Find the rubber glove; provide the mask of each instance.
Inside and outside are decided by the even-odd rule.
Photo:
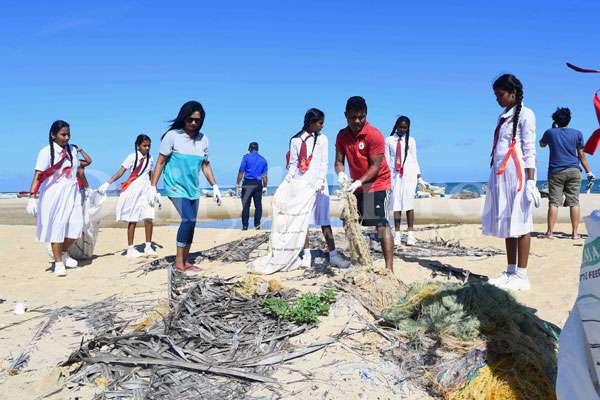
[[[267,187],[263,187],[262,190],[262,194],[264,195],[268,194],[267,193],[268,188]]]
[[[161,204],[160,199],[160,195],[157,190],[155,186],[151,186],[147,194],[147,200],[150,207],[155,207],[153,206],[157,205],[160,207]]]
[[[31,197],[28,200],[28,202],[26,208],[27,213],[31,215],[32,216],[36,216],[38,211],[38,199]]]
[[[315,185],[315,191],[318,192],[322,192],[325,190],[325,186],[326,184],[325,180],[321,179],[318,179]]]
[[[343,187],[351,182],[350,178],[346,175],[344,171],[340,171],[337,176],[338,184],[340,187]]]
[[[213,194],[216,202],[219,207],[221,204],[221,193],[217,184],[214,184],[212,187]]]
[[[105,182],[98,188],[98,192],[101,194],[105,194],[109,188],[110,187],[110,183],[109,182]]]
[[[536,181],[534,180],[527,180],[526,187],[526,194],[528,201],[533,202],[535,208],[539,208],[541,204],[541,196],[539,191],[536,185]]]
[[[353,193],[359,188],[362,186],[362,182],[358,179],[358,180],[353,181],[351,185],[348,187],[347,191],[351,193]]]
[[[420,185],[421,185],[427,188],[429,187],[429,183],[425,181],[422,177],[418,177],[417,183]]]

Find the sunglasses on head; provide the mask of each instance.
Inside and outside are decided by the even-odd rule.
[[[197,118],[187,117],[185,120],[186,123],[190,123],[195,122],[196,124],[200,124],[202,120],[201,118]]]

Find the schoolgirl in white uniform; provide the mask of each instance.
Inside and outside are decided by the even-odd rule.
[[[305,113],[303,129],[291,138],[290,143],[288,170],[285,180],[289,182],[302,181],[314,189],[316,193],[315,205],[312,212],[310,223],[321,227],[325,239],[328,247],[330,265],[341,268],[349,268],[349,262],[341,257],[336,250],[331,226],[329,213],[330,203],[328,187],[326,178],[328,167],[328,141],[326,136],[320,133],[324,124],[324,112],[315,108],[311,108]],[[310,267],[312,260],[307,233],[302,260],[302,266]]]
[[[30,196],[27,206],[27,212],[33,215],[37,215],[36,240],[51,244],[54,261],[54,273],[58,276],[66,276],[65,266],[74,267],[78,265],[77,261],[68,256],[67,250],[82,233],[83,221],[82,199],[77,180],[77,173],[79,165],[78,153],[82,155],[87,165],[91,163],[89,156],[81,149],[74,145],[69,144],[70,136],[70,127],[67,122],[58,120],[51,125],[49,135],[49,144],[40,150],[36,162],[35,171],[30,190]]]
[[[389,200],[389,210],[393,212],[395,228],[394,237],[394,242],[397,246],[401,244],[401,216],[402,212],[406,212],[406,216],[408,228],[406,245],[413,245],[417,242],[414,233],[414,202],[417,184],[419,183],[426,184],[421,177],[421,172],[417,157],[416,140],[410,136],[410,119],[405,116],[399,116],[395,123],[391,135],[385,139],[385,156],[392,175],[392,189],[391,196]]]
[[[150,154],[151,140],[147,135],[142,134],[137,136],[134,146],[134,153],[129,154],[113,177],[99,187],[99,192],[103,194],[107,191],[111,184],[121,178],[126,171],[130,171],[129,178],[120,185],[121,191],[116,207],[116,222],[128,222],[128,242],[127,257],[134,258],[142,255],[134,246],[134,238],[136,225],[140,221],[144,221],[146,241],[143,255],[155,257],[156,253],[152,246],[153,220],[155,216],[155,209],[148,204],[147,198],[150,187],[150,179],[153,166],[153,160]]]
[[[484,234],[504,238],[505,242],[508,262],[507,270],[499,278],[490,280],[490,283],[508,290],[528,290],[530,286],[527,273],[527,267],[530,248],[530,234],[533,223],[533,207],[539,207],[541,200],[535,179],[536,143],[536,124],[534,112],[523,105],[523,85],[514,75],[506,74],[501,76],[494,82],[493,87],[498,104],[505,109],[496,126],[491,156],[491,168],[484,208],[482,229]]]

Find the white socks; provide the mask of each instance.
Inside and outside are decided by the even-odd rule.
[[[517,272],[516,273],[517,277],[521,278],[522,279],[528,279],[527,268],[517,268]]]
[[[149,249],[147,248],[152,249],[151,244],[151,242],[145,242],[145,248],[147,249]]]
[[[131,251],[135,250],[135,249],[134,245],[130,245],[129,247],[128,245],[128,251]]]

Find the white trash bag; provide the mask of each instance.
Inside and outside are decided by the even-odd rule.
[[[106,195],[94,190],[88,188],[82,192],[84,226],[81,237],[77,239],[68,251],[69,255],[74,258],[80,260],[92,258],[100,226],[100,212],[102,203],[106,200]]]
[[[561,333],[559,341],[558,370],[556,391],[558,400],[600,400],[600,387],[598,383],[600,374],[600,325],[600,210],[595,210],[591,215],[585,218],[588,235],[584,248],[581,262],[579,290],[577,300]]]

